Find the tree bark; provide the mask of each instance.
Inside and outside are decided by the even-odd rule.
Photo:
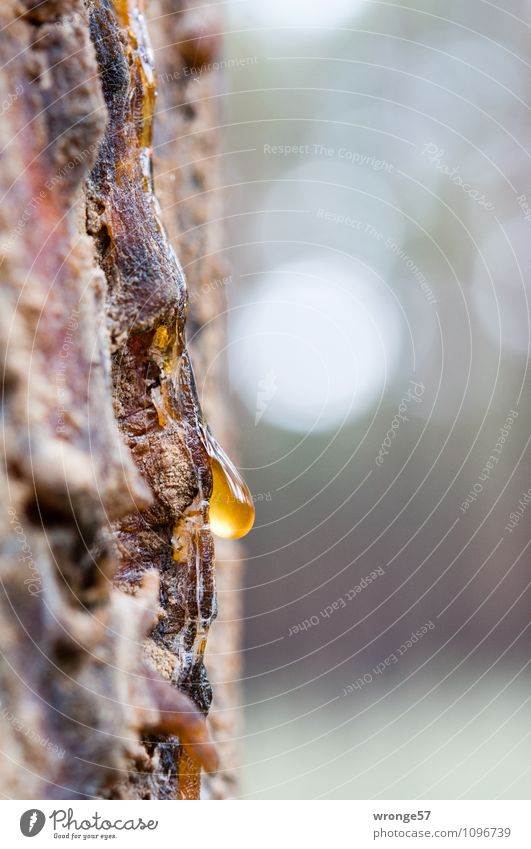
[[[151,3],[152,31],[162,67],[183,68],[191,61],[203,68],[201,106],[189,108],[187,83],[162,85],[157,160],[153,161],[152,138],[156,101],[155,64],[141,0],[51,0],[41,2],[7,0],[0,8],[0,101],[3,111],[0,132],[1,343],[3,356],[3,478],[7,509],[0,514],[1,573],[0,628],[2,635],[0,793],[10,798],[199,798],[201,767],[213,773],[221,757],[221,770],[205,791],[217,799],[234,792],[234,724],[238,692],[222,681],[237,678],[237,630],[230,625],[219,630],[224,662],[212,661],[222,709],[212,721],[213,745],[205,723],[212,695],[204,661],[207,634],[217,611],[208,505],[212,484],[208,431],[198,400],[185,333],[188,297],[183,265],[195,282],[189,299],[194,334],[221,308],[222,290],[205,284],[227,273],[219,259],[221,242],[209,196],[219,183],[215,162],[217,116],[208,64],[220,48],[215,19],[197,29],[197,13],[167,0]],[[199,370],[221,340],[205,332],[193,349]],[[206,390],[208,410],[220,426],[222,397],[217,379]],[[238,571],[232,564],[221,579],[235,589]],[[228,620],[240,618],[232,608]]]

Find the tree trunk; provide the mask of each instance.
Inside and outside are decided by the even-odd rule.
[[[2,643],[0,724],[3,742],[0,769],[0,792],[10,798],[199,798],[201,766],[212,773],[221,758],[221,772],[205,786],[207,795],[220,799],[233,793],[236,759],[233,744],[238,693],[221,682],[215,695],[221,710],[211,721],[213,744],[205,725],[212,694],[204,663],[207,634],[216,612],[212,539],[208,522],[214,444],[199,404],[185,334],[187,295],[183,266],[191,279],[190,314],[194,335],[221,308],[222,288],[208,284],[228,273],[220,261],[219,211],[211,201],[220,180],[215,164],[217,114],[208,65],[220,50],[216,19],[167,0],[150,3],[151,29],[160,73],[160,96],[155,133],[158,155],[153,160],[152,137],[157,87],[152,49],[140,0],[52,0],[36,2],[8,0],[0,6],[0,83],[2,168],[0,172],[1,338],[3,357],[4,488],[7,508],[0,516],[1,567],[0,616]],[[222,625],[212,659],[213,680],[237,679],[237,630]],[[206,386],[205,404],[219,431],[223,425],[221,382],[216,378]],[[192,352],[199,372],[222,341],[205,330]],[[203,69],[192,106],[187,74],[171,77],[191,64]],[[222,585],[237,589],[238,571],[233,564],[220,570]],[[230,609],[226,619],[238,620],[238,611]]]

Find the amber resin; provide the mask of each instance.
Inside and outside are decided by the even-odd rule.
[[[183,380],[182,372],[183,360],[179,359],[175,345],[176,334],[169,332],[167,327],[159,325],[153,338],[152,347],[161,354],[161,365],[165,378],[161,383],[160,390],[152,392],[160,426],[164,427],[170,418],[176,418],[172,403],[177,383],[182,397],[193,396],[196,408],[200,415],[197,426],[209,458],[212,475],[212,491],[209,498],[204,498],[203,493],[199,493],[198,505],[193,505],[187,512],[187,517],[201,516],[200,506],[208,507],[210,530],[218,537],[236,539],[243,537],[252,529],[255,517],[255,508],[251,493],[243,478],[231,460],[210,431],[202,416],[195,386],[191,364],[187,356],[183,357],[189,380]],[[174,559],[179,560],[182,543],[177,532],[173,536]]]
[[[245,536],[251,529],[254,523],[255,509],[251,494],[245,482],[240,474],[214,437],[209,432],[207,446],[211,462],[213,483],[209,514],[211,531],[217,536],[225,538],[236,539]]]

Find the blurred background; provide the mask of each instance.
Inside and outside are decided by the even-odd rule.
[[[245,545],[243,706],[244,710],[242,798],[528,798],[531,784],[530,558],[531,476],[529,469],[529,302],[531,245],[531,7],[523,0],[453,0],[390,2],[375,0],[230,0],[227,7],[225,58],[220,66],[224,150],[226,251],[232,275],[213,283],[226,291],[228,348],[218,354],[226,365],[241,465],[254,497],[258,517]]]

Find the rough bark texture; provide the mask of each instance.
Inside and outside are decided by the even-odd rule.
[[[212,539],[208,527],[208,501],[212,485],[207,432],[199,405],[184,334],[187,298],[185,278],[165,229],[153,188],[152,129],[155,94],[154,63],[140,0],[60,0],[36,3],[7,1],[0,6],[0,103],[5,104],[0,127],[0,235],[1,239],[0,340],[3,357],[3,481],[7,509],[0,513],[1,576],[0,597],[1,662],[0,667],[0,793],[10,798],[198,798],[201,765],[212,772],[218,759],[203,722],[212,697],[204,663],[207,632],[216,612]],[[212,125],[215,101],[207,98],[199,111],[186,109],[186,85],[165,86],[160,120],[159,193],[176,250],[194,281],[191,299],[195,330],[220,308],[220,290],[203,284],[221,276],[217,228],[209,225],[189,233],[192,221],[205,223],[214,217],[207,197],[219,179],[213,164],[181,169],[181,164],[214,154],[215,133],[189,133],[200,122]],[[237,634],[230,626],[221,629],[212,663],[221,690],[211,732],[220,743],[221,773],[207,785],[206,794],[220,799],[233,791],[235,758],[232,743],[237,693],[221,682],[238,677],[234,662]],[[219,40],[193,34],[193,16],[167,0],[151,4],[152,28],[163,65],[190,62],[190,45],[194,45],[194,65],[207,62]],[[206,333],[194,352],[199,369],[216,341]],[[208,407],[219,411],[218,381],[206,392]],[[221,579],[234,589],[238,574],[232,563]]]
[[[225,376],[219,351],[223,344],[219,321],[212,320],[226,311],[225,293],[231,279],[231,270],[222,256],[224,203],[222,159],[220,155],[218,127],[220,123],[219,95],[224,81],[216,67],[222,44],[223,20],[219,12],[198,3],[199,8],[173,0],[154,0],[149,4],[148,21],[158,74],[155,137],[155,186],[168,234],[182,263],[188,281],[189,307],[187,327],[190,353],[200,382],[200,395],[206,418],[223,444],[231,449],[236,441],[230,417],[227,413]],[[213,700],[208,723],[218,751],[220,767],[216,773],[203,777],[203,796],[210,798],[225,798],[236,794],[239,754],[235,739],[239,728],[240,626],[241,617],[240,600],[241,571],[239,544],[218,538],[216,542],[216,584],[221,601],[216,622],[210,633],[207,646],[207,666],[213,692]]]

